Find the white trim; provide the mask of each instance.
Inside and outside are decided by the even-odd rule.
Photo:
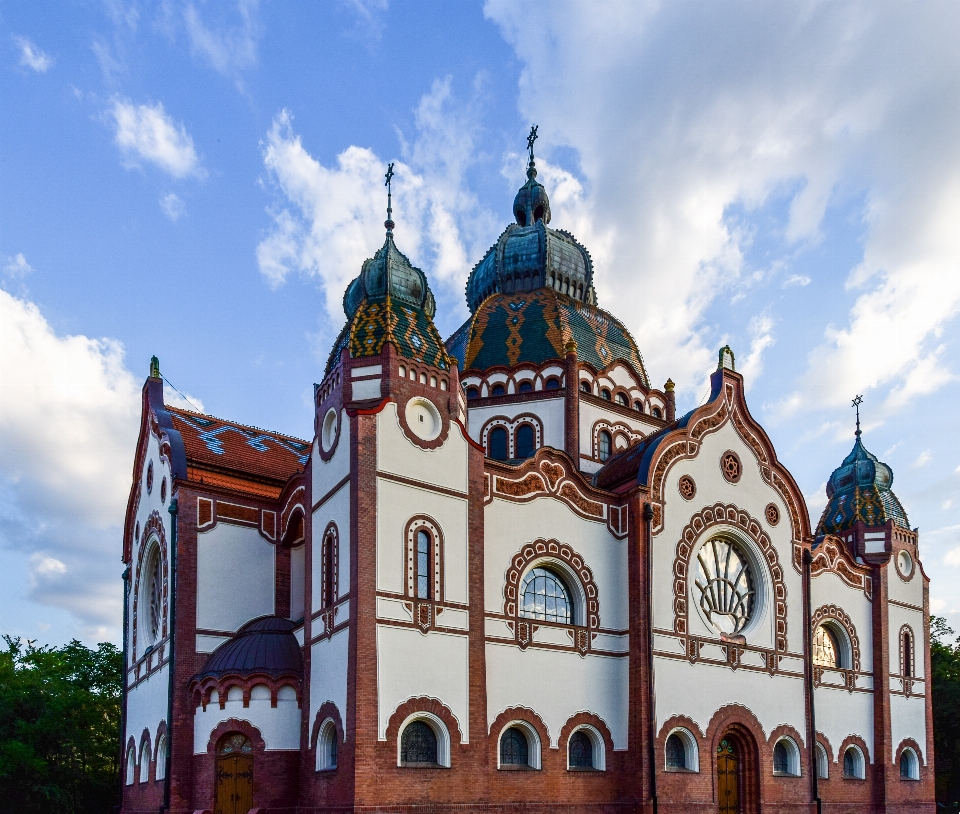
[[[829,779],[829,759],[825,748],[818,740],[815,747],[817,774],[819,779]]]
[[[842,770],[843,777],[855,779],[865,779],[865,759],[860,747],[855,744],[850,744],[844,751],[842,761],[845,761],[846,753],[853,752],[854,756],[854,769],[853,774],[848,774]]]
[[[145,736],[141,741],[139,761],[139,783],[145,783],[149,782],[149,777],[151,758],[151,753],[149,737]]]
[[[915,750],[911,746],[906,746],[901,753],[901,762],[904,756],[908,756],[909,767],[907,776],[901,772],[899,776],[901,780],[909,780],[914,781],[920,779],[919,768],[919,758]]]
[[[593,749],[593,769],[596,771],[606,771],[605,754],[605,743],[604,739],[598,730],[593,726],[589,724],[581,724],[572,730],[567,742],[567,770],[571,768],[569,762],[569,742],[575,733],[581,731],[587,735],[591,742]]]
[[[430,726],[437,738],[437,764],[442,767],[449,768],[451,764],[450,755],[450,735],[444,722],[438,716],[426,711],[418,711],[408,716],[399,727],[397,739],[397,766],[405,765],[401,762],[401,745],[403,733],[409,724],[419,719]]]
[[[136,748],[132,745],[128,748],[127,755],[126,775],[125,780],[126,785],[133,785],[136,778],[137,768]]]
[[[515,719],[505,724],[501,729],[497,744],[497,768],[501,769],[500,756],[500,741],[508,729],[515,727],[521,730],[527,738],[528,748],[528,766],[532,769],[540,770],[542,768],[541,755],[541,742],[537,730],[527,721],[520,719]]]
[[[166,773],[166,734],[158,736],[157,742],[155,780],[159,781],[165,779]]]
[[[332,717],[326,717],[319,728],[316,745],[316,756],[315,771],[331,771],[337,769],[337,763],[332,754],[334,744],[337,740],[336,725]]]
[[[800,754],[799,749],[795,741],[789,735],[779,738],[775,745],[774,750],[779,745],[784,745],[787,755],[787,769],[785,772],[781,771],[774,771],[774,775],[781,776],[801,777]]]
[[[700,772],[699,759],[699,752],[697,740],[689,730],[683,727],[676,727],[668,733],[664,743],[673,735],[677,735],[680,739],[684,746],[685,756],[685,766],[681,769],[690,772]],[[678,771],[677,767],[670,767],[666,765],[666,747],[664,750],[664,767],[665,771]]]

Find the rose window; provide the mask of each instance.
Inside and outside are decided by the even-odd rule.
[[[746,555],[738,545],[723,539],[715,539],[703,544],[698,555],[699,568],[695,583],[700,593],[699,604],[710,624],[725,635],[737,635],[745,628],[750,619],[754,607],[755,597],[754,581],[750,564]]]

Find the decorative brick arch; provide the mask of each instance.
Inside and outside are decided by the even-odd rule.
[[[817,627],[824,622],[832,621],[843,629],[849,641],[851,649],[852,669],[856,674],[861,670],[861,652],[859,640],[855,627],[848,614],[836,605],[831,604],[822,606],[815,611],[811,619],[812,631],[816,631]]]
[[[245,719],[230,718],[219,723],[210,733],[207,744],[206,753],[215,756],[217,745],[224,736],[233,732],[239,732],[250,740],[255,754],[262,754],[265,749],[265,742],[258,728]]]
[[[809,775],[809,764],[807,744],[803,735],[794,727],[788,724],[781,724],[773,729],[766,743],[765,752],[761,757],[762,771],[769,775],[773,772],[773,755],[776,744],[783,738],[790,738],[796,746],[799,752],[799,773],[795,777],[805,776]],[[770,766],[766,765],[769,760]]]
[[[564,563],[580,582],[584,599],[585,621],[570,628],[577,628],[575,647],[583,654],[589,649],[590,637],[589,632],[600,627],[599,592],[592,571],[581,556],[568,545],[553,539],[547,540],[539,539],[526,545],[513,557],[507,570],[504,591],[504,615],[512,620],[521,646],[528,645],[533,636],[522,636],[521,626],[528,623],[520,620],[518,593],[522,576],[533,564],[542,559],[553,559]]]
[[[920,746],[914,738],[906,738],[899,743],[894,753],[894,765],[899,768],[899,764],[902,753],[907,748],[911,748],[917,756],[919,767],[921,771],[926,767],[927,763],[924,758],[923,752]]]
[[[721,525],[733,526],[744,532],[755,543],[768,567],[773,586],[773,610],[775,618],[775,649],[779,654],[787,651],[786,587],[783,580],[783,573],[778,554],[769,537],[758,521],[745,511],[732,504],[717,503],[695,514],[682,532],[677,545],[673,571],[674,575],[674,628],[676,633],[685,636],[689,633],[688,614],[688,579],[690,560],[699,537],[711,528]]]
[[[336,704],[328,700],[323,703],[318,710],[310,732],[309,749],[315,752],[321,726],[328,719],[332,720],[337,732],[338,739],[342,742],[345,740],[345,731],[340,712]]]
[[[767,738],[759,721],[751,710],[741,704],[730,704],[720,708],[714,713],[706,730],[707,754],[701,753],[701,771],[708,771],[716,778],[716,754],[719,745],[724,738],[732,738],[742,752],[742,803],[744,811],[753,813],[760,810],[759,800],[760,778],[761,772],[772,769],[772,753],[769,758],[769,766],[760,767],[766,762],[761,752],[761,745],[767,743]]]
[[[551,743],[549,729],[538,713],[527,707],[518,706],[503,709],[490,725],[488,730],[491,765],[497,766],[499,761],[500,738],[507,727],[511,722],[521,721],[529,727],[535,730],[540,742],[540,758],[541,766]]]
[[[160,550],[162,582],[162,618],[160,635],[158,642],[167,638],[169,577],[169,568],[165,535],[162,518],[159,511],[154,509],[144,525],[138,545],[137,560],[134,581],[132,616],[132,651],[134,662],[137,658],[139,626],[138,622],[139,602],[141,591],[141,573],[145,565],[144,557],[147,550],[147,543],[154,535]]]
[[[390,716],[386,731],[386,739],[388,743],[396,744],[400,734],[400,726],[412,715],[423,712],[429,713],[441,720],[446,727],[451,740],[451,748],[454,743],[463,743],[463,734],[458,719],[447,706],[437,699],[424,696],[409,699],[398,706]]]
[[[606,722],[600,716],[590,712],[578,712],[569,718],[562,726],[558,738],[558,744],[562,752],[566,755],[566,749],[569,739],[574,731],[585,725],[589,725],[599,732],[604,742],[607,763],[609,763],[614,747],[612,735]]]
[[[525,423],[533,428],[535,436],[535,446],[534,451],[539,450],[543,445],[543,437],[544,433],[542,419],[534,413],[525,412],[512,417],[501,415],[491,417],[483,426],[479,435],[479,441],[484,450],[488,451],[488,434],[496,427],[502,427],[507,431],[508,449],[508,459],[515,459],[515,435],[518,428]]]
[[[837,752],[836,758],[839,766],[841,779],[848,779],[860,780],[870,782],[872,774],[872,761],[870,751],[867,746],[866,742],[861,736],[855,735],[847,735],[842,742]],[[864,778],[850,778],[843,774],[843,761],[846,750],[851,746],[855,746],[859,748],[863,757],[864,765]]]

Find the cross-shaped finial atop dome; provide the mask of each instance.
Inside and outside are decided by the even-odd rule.
[[[388,234],[392,234],[394,223],[392,219],[392,191],[391,184],[394,173],[394,162],[388,163],[388,169],[385,175],[385,185],[388,190],[388,196],[387,219],[384,224]]]
[[[852,406],[854,406],[856,410],[856,430],[855,434],[858,438],[861,434],[860,425],[859,409],[859,405],[863,402],[863,398],[862,394],[858,394],[852,401]]]
[[[527,138],[527,142],[530,162],[532,164],[534,160],[534,143],[538,137],[538,125],[533,125]]]

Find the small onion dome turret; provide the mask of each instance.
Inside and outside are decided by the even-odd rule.
[[[471,312],[476,312],[482,302],[491,295],[501,293],[509,294],[547,287],[590,305],[596,305],[596,295],[592,284],[593,272],[592,260],[587,249],[568,232],[547,228],[551,216],[549,200],[546,190],[536,179],[536,169],[531,160],[527,173],[529,179],[519,190],[514,202],[515,223],[508,226],[471,272],[466,285],[466,299]]]
[[[891,489],[893,478],[892,469],[864,448],[858,431],[854,447],[841,464],[831,475],[826,488],[828,500],[817,529],[817,534],[835,534],[852,528],[859,520],[869,527],[880,527],[892,518],[896,525],[909,530],[909,523],[906,513],[898,499]]]
[[[224,675],[240,675],[266,674],[273,677],[290,676],[302,679],[303,667],[300,646],[292,631],[296,625],[290,620],[275,616],[266,616],[255,619],[241,627],[236,636],[221,645],[212,653],[203,669],[194,679],[199,680],[209,677],[217,678]]]

